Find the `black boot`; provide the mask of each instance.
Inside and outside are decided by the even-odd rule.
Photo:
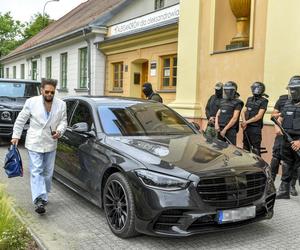
[[[290,183],[290,195],[294,196],[298,196],[298,193],[295,187],[295,185],[297,180],[297,176],[296,175],[296,179],[294,175],[293,178]]]
[[[284,182],[282,181],[276,195],[276,199],[290,199],[290,183],[288,182]]]
[[[278,173],[279,163],[280,165],[280,160],[274,157],[273,157],[270,164],[271,172],[273,181],[275,181],[277,173]]]

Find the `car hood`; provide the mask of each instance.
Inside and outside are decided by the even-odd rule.
[[[208,139],[200,134],[195,135],[184,136],[152,137],[108,137],[107,142],[110,146],[123,153],[131,156],[144,164],[148,169],[186,178],[192,174],[201,175],[202,172],[213,171],[223,169],[229,169],[241,167],[252,168],[261,168],[265,166],[265,162],[259,157],[236,147],[215,139]]]
[[[6,109],[17,110],[21,110],[23,107],[26,101],[26,98],[12,98],[0,97],[0,109]]]

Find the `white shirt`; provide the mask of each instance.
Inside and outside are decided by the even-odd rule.
[[[56,150],[57,146],[57,139],[53,139],[51,133],[51,129],[54,131],[58,131],[62,136],[66,129],[67,125],[67,119],[66,106],[65,102],[55,97],[53,99],[51,110],[48,117],[46,112],[44,103],[44,99],[42,95],[30,98],[26,101],[24,106],[22,110],[19,114],[16,120],[14,125],[12,138],[20,138],[25,124],[30,118],[30,123],[28,131],[26,136],[25,147],[29,150],[41,153],[50,152]]]

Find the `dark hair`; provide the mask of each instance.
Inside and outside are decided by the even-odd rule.
[[[55,89],[57,85],[57,80],[54,79],[50,79],[42,78],[41,85],[42,89],[43,87],[44,89],[45,85],[52,85]]]

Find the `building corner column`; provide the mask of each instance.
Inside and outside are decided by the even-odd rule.
[[[180,7],[179,28],[178,37],[178,70],[176,92],[176,100],[168,105],[173,108],[183,116],[189,118],[196,119],[201,117],[201,107],[199,99],[200,73],[199,65],[200,59],[200,15],[201,1],[180,0]]]

